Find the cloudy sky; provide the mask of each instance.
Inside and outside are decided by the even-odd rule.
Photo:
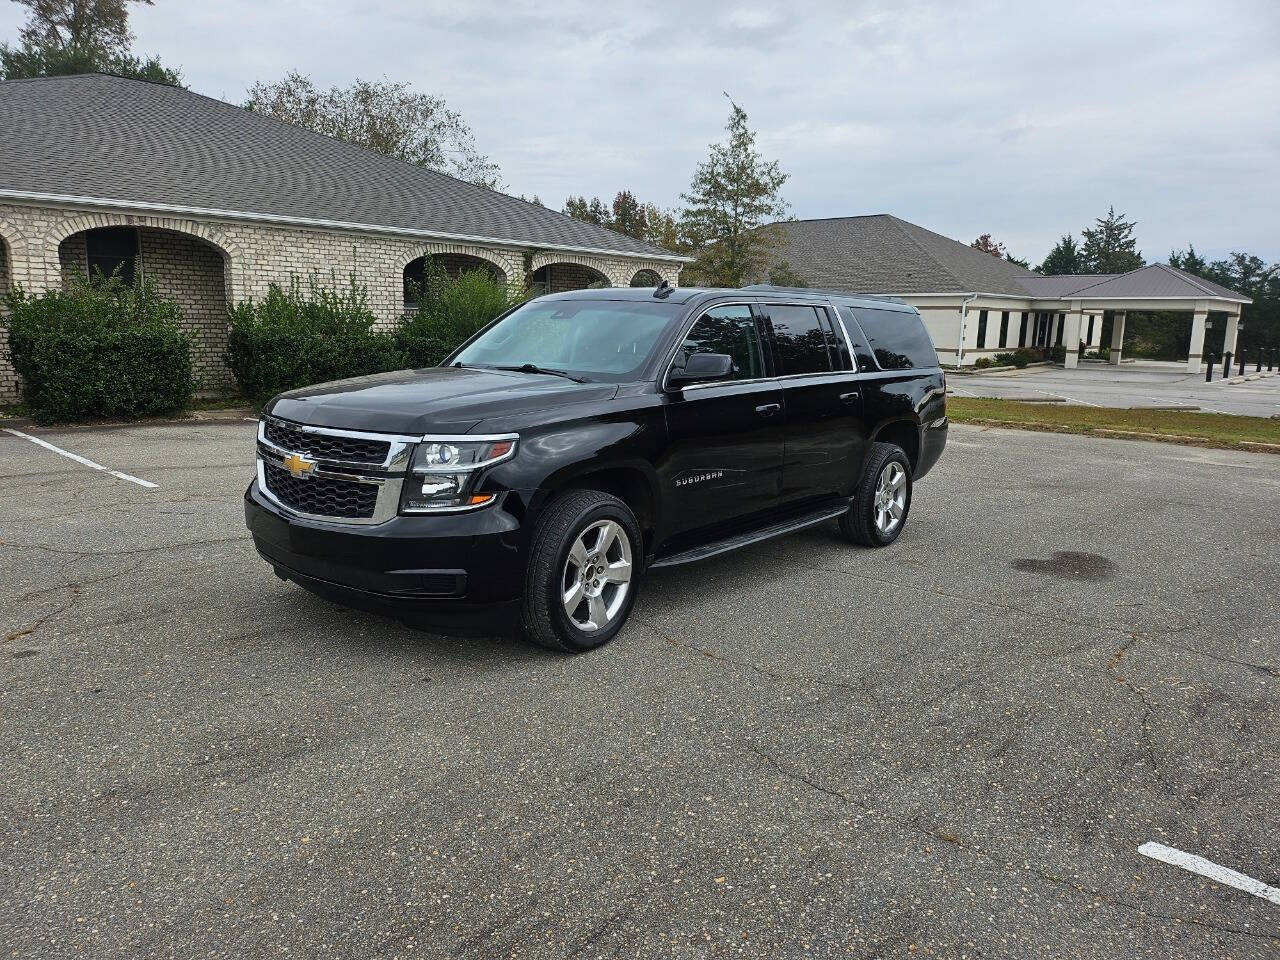
[[[725,90],[748,111],[763,151],[791,175],[784,192],[797,218],[889,212],[964,241],[989,231],[1016,253],[1037,263],[1058,236],[1089,224],[1111,204],[1137,222],[1140,247],[1150,261],[1190,242],[1214,257],[1241,248],[1280,262],[1280,1],[1254,0],[939,2],[606,3],[581,0],[406,2],[383,0],[199,0],[159,0],[133,13],[137,49],[180,67],[190,87],[238,103],[251,83],[299,69],[325,85],[381,75],[442,96],[472,124],[480,148],[499,162],[509,189],[559,207],[570,192],[611,197],[621,187],[662,206],[675,206],[707,144],[720,137],[727,112]],[[13,38],[24,17],[23,7],[0,0],[0,37]]]

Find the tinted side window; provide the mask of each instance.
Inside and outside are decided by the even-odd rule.
[[[777,374],[782,376],[808,373],[829,372],[832,368],[826,337],[816,309],[809,306],[768,305],[767,309],[773,330],[776,355]]]
[[[858,307],[853,311],[869,341],[878,364],[882,369],[904,369],[933,367],[938,365],[937,354],[918,314],[912,312],[872,309]]]
[[[710,309],[697,320],[680,348],[684,358],[695,353],[708,353],[727,354],[733,358],[735,368],[731,379],[750,379],[764,377],[764,369],[756,321],[748,305],[731,305]]]

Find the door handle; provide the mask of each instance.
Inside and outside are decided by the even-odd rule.
[[[772,416],[776,412],[780,411],[781,407],[780,403],[771,403],[760,405],[755,407],[755,411],[760,415],[766,417]]]
[[[860,396],[859,391],[856,390],[841,394],[840,393],[839,398],[844,404],[852,404],[857,402]]]

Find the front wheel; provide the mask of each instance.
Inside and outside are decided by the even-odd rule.
[[[863,546],[882,547],[895,541],[905,525],[910,508],[912,489],[910,461],[903,450],[894,444],[878,442],[871,447],[852,505],[839,521],[841,531],[847,538]]]
[[[522,626],[527,637],[541,646],[573,652],[585,651],[606,643],[622,629],[634,602],[643,550],[639,527],[629,507],[617,497],[597,491],[575,490],[562,495],[547,507],[535,528],[522,603]]]

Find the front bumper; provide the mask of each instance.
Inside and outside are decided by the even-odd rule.
[[[424,516],[399,516],[375,525],[355,525],[313,520],[293,514],[264,496],[255,480],[245,492],[245,517],[259,554],[275,568],[277,574],[327,598],[421,625],[442,628],[505,624],[521,598],[527,549],[527,531],[523,521],[527,499],[517,491],[506,491],[495,504],[475,512]]]

